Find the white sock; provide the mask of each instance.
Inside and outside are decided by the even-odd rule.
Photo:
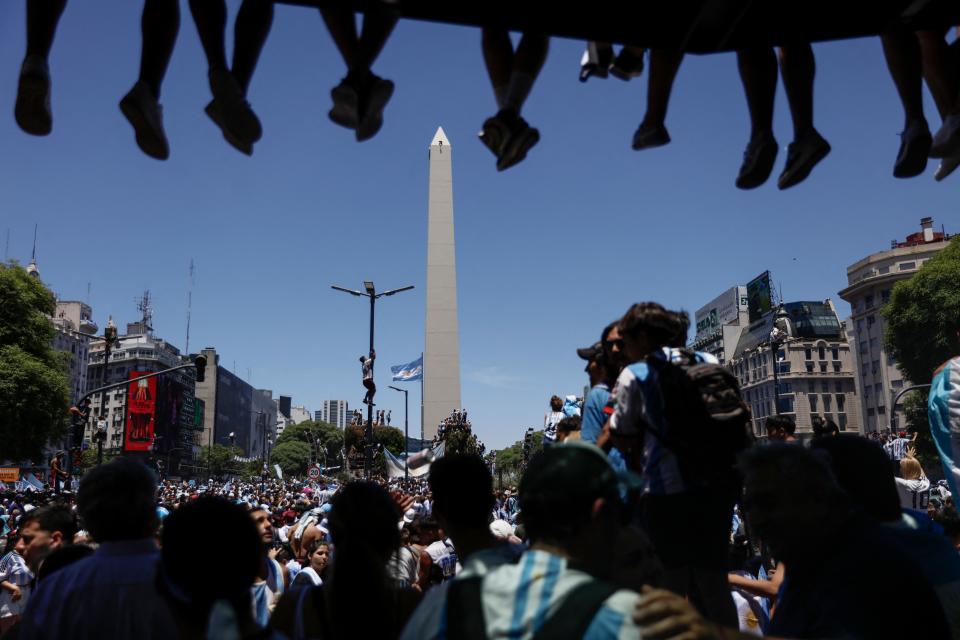
[[[514,72],[511,77],[509,88],[505,97],[505,101],[503,107],[514,111],[519,115],[523,105],[531,91],[535,80],[534,76],[524,73]]]

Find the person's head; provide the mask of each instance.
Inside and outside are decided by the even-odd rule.
[[[553,395],[550,399],[550,406],[553,411],[561,411],[563,406],[563,401],[558,395]]]
[[[811,418],[811,425],[814,438],[819,438],[825,436],[824,429],[824,420],[821,416],[817,415],[813,415]]]
[[[847,501],[836,481],[824,454],[794,445],[775,443],[765,447],[754,447],[740,456],[739,465],[744,477],[744,495],[742,503],[754,533],[769,545],[773,555],[786,561],[816,548],[816,541],[829,534],[836,515],[847,509]]]
[[[606,359],[614,374],[615,378],[625,365],[625,357],[623,347],[623,341],[619,329],[619,320],[607,326],[602,334],[601,341]]]
[[[530,462],[520,483],[519,498],[526,533],[533,541],[558,546],[566,550],[575,558],[589,561],[589,554],[612,544],[617,535],[620,511],[620,501],[616,474],[602,451],[595,446],[579,442],[574,442],[547,448],[537,454]]]
[[[562,442],[572,438],[579,439],[579,434],[581,430],[581,416],[568,416],[559,421],[557,425],[557,440]]]
[[[433,511],[442,522],[445,529],[457,530],[466,529],[482,530],[486,528],[494,502],[492,477],[488,468],[481,458],[475,455],[451,455],[441,457],[433,462],[430,469],[429,485],[434,496]]]
[[[632,305],[620,320],[618,327],[623,342],[626,359],[628,363],[637,362],[644,359],[652,352],[671,343],[676,337],[678,333],[678,320],[677,315],[656,302],[643,302]]]
[[[98,543],[149,538],[155,535],[158,525],[156,505],[156,478],[153,472],[140,462],[127,458],[117,458],[109,463],[95,467],[83,476],[77,496],[77,510],[84,527]]]
[[[53,551],[61,546],[70,544],[77,530],[76,518],[69,508],[61,506],[51,506],[33,510],[22,518],[19,524],[19,538],[15,546],[17,553],[23,557],[31,571],[36,573],[44,559]]]
[[[836,437],[841,432],[835,422],[831,419],[825,419],[822,424],[821,437]]]
[[[888,456],[878,443],[852,434],[842,434],[835,437],[817,439],[811,445],[811,449],[825,452],[829,457],[830,466],[839,485],[851,500],[869,515],[882,522],[895,522],[900,520],[901,514],[900,503]]]
[[[360,362],[363,363],[367,360],[366,359],[364,356],[360,356],[359,359]]]
[[[245,509],[222,498],[212,496],[199,498],[182,506],[165,519],[161,537],[160,586],[179,623],[204,629],[211,609],[215,602],[224,600],[231,604],[238,618],[242,620],[251,620],[250,588],[259,573],[263,561],[262,542],[255,525]],[[229,533],[220,536],[217,543],[218,554],[227,561],[218,564],[216,571],[206,573],[202,579],[197,579],[197,534],[206,531],[220,531]]]
[[[900,466],[901,476],[906,480],[919,480],[924,474],[919,461],[911,457],[905,457],[900,460]]]
[[[790,439],[794,436],[796,429],[796,424],[791,416],[781,415],[773,415],[766,418],[765,427],[767,436],[770,440],[783,441]]]
[[[688,313],[682,309],[678,311],[673,311],[675,327],[673,335],[668,342],[666,346],[678,348],[682,348],[686,345],[690,324],[690,318]]]
[[[264,546],[269,548],[273,542],[273,527],[270,518],[269,512],[265,509],[259,507],[252,509],[249,513],[250,517],[256,526],[257,531]]]
[[[328,543],[321,539],[311,540],[307,547],[307,557],[311,568],[319,574],[325,570],[329,561],[330,551]]]

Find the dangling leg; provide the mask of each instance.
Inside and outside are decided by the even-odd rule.
[[[47,135],[52,131],[52,115],[50,103],[51,86],[48,63],[49,56],[59,20],[65,8],[66,0],[27,0],[27,47],[20,74],[15,110],[15,119],[22,130],[32,135],[42,136]]]
[[[772,130],[773,111],[778,71],[776,57],[769,47],[737,51],[738,68],[747,102],[751,123],[751,135],[736,182],[737,187],[743,189],[752,189],[760,186],[767,180],[772,170],[778,149]]]
[[[817,164],[827,156],[832,148],[813,126],[813,88],[815,73],[815,61],[811,46],[805,43],[781,47],[780,52],[780,68],[794,126],[794,141],[789,145],[786,165],[778,180],[778,189],[786,189],[802,182]]]

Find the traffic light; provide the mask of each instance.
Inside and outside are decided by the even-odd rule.
[[[206,357],[202,355],[197,355],[194,360],[194,364],[196,369],[196,382],[203,382],[205,379],[205,370],[207,363]]]

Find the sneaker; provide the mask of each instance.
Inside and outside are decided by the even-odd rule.
[[[944,121],[941,127],[933,137],[929,155],[935,158],[946,158],[955,156],[960,154],[960,114],[954,114],[948,116]]]
[[[658,147],[668,144],[671,140],[670,136],[666,128],[663,124],[659,124],[651,126],[642,123],[634,134],[631,147],[635,150]]]
[[[253,150],[253,143],[248,141],[239,139],[225,126],[216,101],[214,100],[207,105],[204,110],[208,116],[221,131],[224,138],[230,145],[245,155],[252,156]]]
[[[360,121],[356,129],[356,140],[360,142],[370,139],[379,131],[383,123],[383,112],[394,90],[394,83],[390,81],[371,74],[371,81],[363,95]]]
[[[934,179],[939,182],[943,180],[951,174],[960,164],[960,155],[949,158],[945,158],[941,160],[934,174]]]
[[[606,79],[609,74],[609,69],[611,65],[611,55],[605,48],[601,53],[593,43],[588,43],[588,46],[582,55],[579,78],[580,82],[585,82],[591,77],[596,77],[602,79]]]
[[[508,138],[500,156],[498,156],[497,171],[503,171],[521,162],[526,156],[530,149],[538,143],[540,138],[539,131],[531,126],[522,118],[518,117],[516,126]]]
[[[831,148],[828,142],[815,130],[812,130],[802,138],[792,143],[788,147],[787,159],[785,167],[778,180],[778,188],[784,190],[800,183],[808,176],[814,167],[830,153]]]
[[[637,56],[626,47],[623,47],[613,63],[610,67],[610,74],[619,79],[626,81],[641,75],[644,67],[643,55]]]
[[[256,115],[252,110],[235,78],[229,70],[221,68],[209,70],[209,81],[214,100],[216,110],[219,115],[222,129],[236,139],[251,145],[260,139],[262,135],[262,127]]]
[[[744,154],[744,158],[735,183],[738,188],[747,190],[756,188],[764,184],[771,174],[778,151],[778,144],[772,133],[766,131],[751,137]]]
[[[482,130],[478,135],[481,141],[495,156],[500,157],[513,128],[514,124],[518,119],[516,115],[510,112],[504,111],[500,111],[497,115],[487,119],[483,125]]]
[[[925,119],[912,121],[901,134],[901,142],[893,173],[895,178],[910,178],[922,174],[926,168],[928,156],[931,147],[932,137]]]
[[[20,74],[15,109],[15,119],[20,128],[25,132],[32,135],[41,136],[49,135],[52,130],[52,119],[50,95],[51,91],[51,84],[48,66],[46,60],[39,56],[29,56],[24,59]]]
[[[328,115],[331,121],[349,129],[356,129],[359,123],[359,93],[346,78],[330,91],[333,102],[333,106]]]
[[[149,86],[142,82],[138,81],[119,103],[119,108],[134,129],[137,145],[146,155],[159,160],[166,160],[169,156],[169,145],[163,128],[162,113],[162,108]]]

